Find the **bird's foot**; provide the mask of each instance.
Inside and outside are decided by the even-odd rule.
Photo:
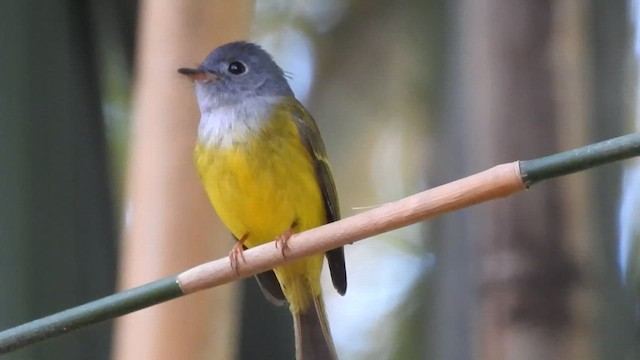
[[[283,257],[287,258],[286,257],[285,251],[289,248],[287,243],[289,239],[293,236],[295,224],[294,224],[282,234],[278,236],[275,240],[275,243],[276,249],[280,249]]]
[[[249,234],[247,232],[233,247],[229,254],[230,264],[232,269],[236,271],[237,274],[239,274],[239,259],[243,259],[241,260],[244,261],[244,257],[243,253],[244,249],[243,243],[248,239]]]

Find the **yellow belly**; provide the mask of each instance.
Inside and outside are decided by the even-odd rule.
[[[248,234],[245,245],[249,248],[272,241],[295,224],[295,231],[299,232],[325,224],[324,204],[310,156],[299,139],[296,126],[292,121],[282,121],[253,134],[249,138],[228,147],[219,147],[199,142],[195,152],[196,165],[210,200],[219,216],[235,237],[239,239]],[[274,269],[293,311],[305,310],[312,300],[310,295],[317,296],[320,292],[319,278],[323,259],[323,255],[316,255]]]

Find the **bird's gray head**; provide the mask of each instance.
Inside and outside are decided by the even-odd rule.
[[[282,70],[273,60],[269,54],[256,44],[245,42],[233,42],[221,46],[212,51],[200,66],[194,69],[184,68],[179,69],[178,72],[191,78],[196,83],[196,93],[201,111],[205,111],[225,106],[237,104],[256,97],[294,96],[289,86]]]

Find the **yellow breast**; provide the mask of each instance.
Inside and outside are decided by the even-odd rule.
[[[274,120],[265,125],[258,131],[247,132],[243,130],[243,139],[230,144],[218,145],[200,140],[195,152],[196,164],[209,197],[217,213],[225,224],[238,239],[249,233],[247,246],[252,247],[272,240],[295,224],[299,232],[325,223],[324,205],[310,156],[301,141],[294,122],[283,112],[278,112]]]
[[[310,156],[301,141],[295,124],[286,111],[276,111],[275,119],[260,127],[258,131],[249,131],[245,128],[227,129],[223,131],[239,131],[240,138],[226,136],[224,141],[209,141],[205,138],[200,139],[195,151],[196,165],[210,200],[220,218],[238,240],[248,233],[245,245],[249,248],[272,241],[296,224],[295,231],[299,232],[324,224],[326,220],[322,196]],[[274,269],[291,309],[295,313],[311,306],[314,297],[319,295],[321,290],[319,280],[324,256],[317,254]]]

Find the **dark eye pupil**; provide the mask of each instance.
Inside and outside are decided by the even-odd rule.
[[[246,70],[246,68],[244,64],[240,62],[236,61],[230,63],[228,69],[228,70],[231,74],[238,75],[244,73]]]

